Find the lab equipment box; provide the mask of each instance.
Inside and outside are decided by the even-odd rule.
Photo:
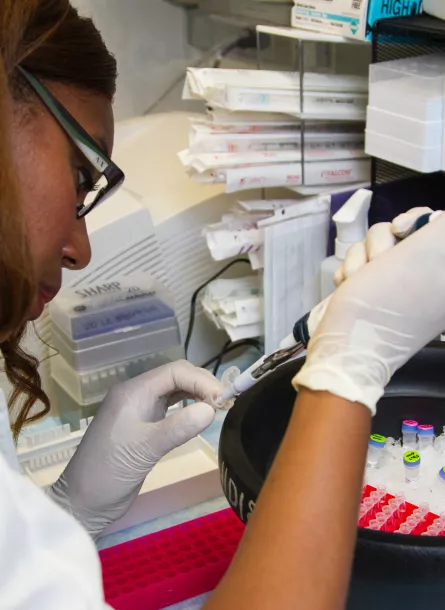
[[[443,121],[444,107],[445,61],[445,53],[426,55],[378,63],[370,65],[369,106],[416,120],[430,122]]]
[[[50,305],[50,312],[52,320],[63,333],[74,341],[77,341],[164,320],[173,320],[175,315],[173,308],[173,299],[167,288],[148,274],[137,274],[93,285],[63,289]]]
[[[303,1],[295,0],[291,18],[292,26],[340,35],[358,40],[372,40],[372,28],[375,22],[382,19],[393,17],[404,17],[420,13],[422,8],[422,0],[307,0]]]
[[[51,329],[52,337],[52,345],[66,361],[69,365],[79,372],[103,367],[134,358],[170,349],[180,344],[180,337],[179,328],[176,318],[169,318],[135,327],[119,329],[113,332],[76,341],[68,337],[54,322]]]
[[[103,399],[109,390],[118,383],[126,381],[151,370],[184,357],[184,352],[182,346],[178,345],[169,349],[162,351],[135,357],[110,365],[84,371],[78,371],[68,364],[64,358],[59,355],[54,357],[51,362],[51,371],[52,377],[78,405],[84,406],[93,404]]]

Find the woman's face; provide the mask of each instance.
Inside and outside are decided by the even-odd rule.
[[[90,165],[43,104],[27,105],[17,102],[14,115],[12,134],[13,156],[22,196],[29,244],[37,284],[36,297],[30,308],[29,319],[35,319],[41,315],[45,304],[55,297],[61,286],[62,268],[82,269],[89,263],[91,255],[90,245],[84,220],[76,220],[76,206],[86,195],[85,188],[92,176],[94,182],[98,177]],[[72,87],[45,82],[45,84],[86,131],[93,137],[110,157],[113,146],[114,124],[111,104],[103,97],[91,94]]]

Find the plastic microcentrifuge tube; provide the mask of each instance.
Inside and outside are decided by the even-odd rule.
[[[225,370],[223,374],[221,379],[221,383],[223,387],[223,394],[221,397],[217,397],[213,400],[213,404],[214,408],[221,410],[228,410],[233,406],[235,398],[224,399],[224,396],[228,395],[233,389],[233,385],[235,381],[240,375],[240,369],[234,366],[231,366]]]
[[[425,518],[428,514],[430,510],[429,504],[425,502],[422,502],[419,506],[419,510],[421,513],[423,518]]]
[[[369,510],[373,507],[374,503],[372,499],[370,498],[365,498],[365,499],[363,502],[364,507],[368,510]]]
[[[415,482],[419,480],[420,476],[420,468],[421,460],[420,453],[414,450],[406,451],[403,457],[403,461],[405,469],[405,478],[408,483]]]
[[[400,525],[399,531],[400,533],[405,534],[410,534],[412,530],[412,529],[408,524],[404,523]]]
[[[389,518],[393,513],[394,512],[392,508],[388,505],[387,505],[382,508],[382,512],[385,516],[385,517]]]
[[[417,432],[418,422],[414,420],[404,420],[402,426],[403,446],[406,448],[417,449]]]
[[[371,520],[369,524],[369,528],[374,530],[378,530],[380,529],[380,525],[376,519],[372,520]]]
[[[427,424],[423,424],[418,426],[417,430],[418,438],[418,448],[420,451],[424,450],[429,447],[433,447],[434,441],[434,426]]]
[[[398,503],[399,511],[402,514],[406,512],[406,504],[405,497],[404,493],[397,493],[395,497]]]
[[[384,436],[377,434],[372,434],[369,441],[368,448],[367,463],[372,467],[377,467],[382,456],[385,448],[386,443],[386,439]]]

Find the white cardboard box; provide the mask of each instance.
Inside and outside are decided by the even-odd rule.
[[[422,0],[294,0],[294,6],[292,10],[291,22],[292,26],[323,32],[332,33],[358,40],[372,40],[372,27],[377,20],[392,17],[401,17],[419,13],[422,5]]]

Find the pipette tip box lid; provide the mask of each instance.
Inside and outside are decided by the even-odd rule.
[[[99,284],[63,289],[50,305],[50,312],[52,320],[63,333],[69,338],[76,341],[163,320],[174,318],[173,300],[167,288],[148,274],[137,274],[126,277],[119,278]]]

